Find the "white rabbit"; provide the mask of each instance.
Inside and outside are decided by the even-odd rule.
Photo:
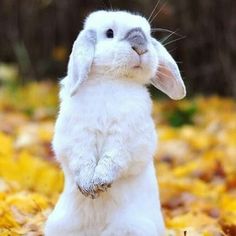
[[[161,212],[159,196],[153,161],[157,141],[154,123],[151,117],[151,101],[150,96],[145,86],[151,83],[174,99],[182,99],[185,95],[185,87],[176,64],[165,48],[151,36],[150,25],[146,19],[141,16],[122,11],[98,11],[89,15],[85,22],[83,29],[74,43],[68,66],[68,75],[62,80],[60,95],[61,103],[59,115],[56,124],[53,145],[55,154],[63,169],[65,176],[65,187],[55,208],[48,219],[45,230],[46,236],[161,236],[165,234],[165,229]]]

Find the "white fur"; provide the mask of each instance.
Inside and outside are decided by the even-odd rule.
[[[47,221],[45,230],[46,236],[74,236],[78,235],[85,236],[160,236],[164,235],[164,225],[160,207],[160,203],[158,189],[153,162],[153,157],[156,147],[156,134],[154,124],[151,115],[151,100],[145,85],[149,83],[151,78],[155,77],[159,60],[157,51],[152,42],[149,23],[143,17],[125,12],[112,12],[100,11],[91,14],[86,20],[84,28],[74,45],[70,59],[67,76],[62,82],[62,87],[60,93],[61,103],[59,115],[56,124],[53,145],[56,156],[62,167],[65,175],[65,185],[64,190],[54,210]],[[121,40],[129,29],[140,27],[146,36],[148,52],[140,56],[132,49],[127,41]],[[106,38],[105,33],[110,28],[114,30],[114,39]],[[96,33],[96,46],[92,49],[94,37],[87,34],[89,29]],[[78,88],[72,89],[76,83]],[[91,41],[86,43],[86,37]],[[136,68],[137,63],[142,67]],[[88,52],[83,51],[83,46]],[[93,58],[91,63],[89,56]],[[86,61],[81,66],[82,61]],[[75,68],[77,62],[79,66]],[[71,97],[71,88],[73,92]]]

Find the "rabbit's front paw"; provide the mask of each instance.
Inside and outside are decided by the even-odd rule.
[[[98,193],[107,191],[108,189],[109,188],[110,188],[112,184],[112,180],[106,176],[96,176],[95,174],[93,181],[93,188],[94,192]]]
[[[82,183],[76,182],[77,186],[80,191],[84,196],[93,198],[97,197],[94,195],[96,195],[94,191],[93,192],[93,188],[91,184],[89,183]]]
[[[84,178],[83,179],[81,175],[80,176],[76,176],[76,184],[81,193],[85,196],[94,199],[99,196],[98,195],[95,191],[94,192],[93,185],[92,177],[88,175],[84,176]]]
[[[105,182],[99,179],[95,179],[97,180],[94,182],[94,184],[93,188],[96,193],[103,192],[107,191],[109,187],[110,188],[112,184],[111,182]]]

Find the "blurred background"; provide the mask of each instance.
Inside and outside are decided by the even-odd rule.
[[[188,94],[191,96],[201,93],[207,95],[213,94],[236,97],[236,67],[234,63],[236,59],[236,1],[232,0],[173,0],[165,1],[160,1],[157,11],[161,10],[158,15],[152,23],[153,28],[159,27],[173,31],[177,31],[180,36],[173,34],[167,41],[168,45],[166,46],[179,64],[179,65],[188,88]],[[68,58],[74,40],[81,29],[84,18],[91,12],[100,9],[107,9],[103,0],[24,0],[20,1],[14,0],[0,0],[0,60],[1,64],[0,71],[0,81],[6,79],[4,72],[4,66],[15,64],[15,68],[18,72],[20,82],[24,83],[31,80],[41,80],[50,79],[55,80],[65,75]],[[148,18],[155,5],[158,0],[131,0],[127,1],[115,0],[111,0],[113,9],[129,10],[133,12],[138,12]],[[154,36],[160,40],[168,36],[170,32],[154,32]]]
[[[159,99],[153,103],[153,118],[156,125],[159,138],[155,162],[160,190],[161,203],[166,225],[168,229],[167,234],[172,236],[195,235],[207,236],[236,235],[236,86],[236,0],[160,0],[153,16],[157,14],[151,28],[160,28],[152,34],[164,43],[177,62],[184,78],[189,98],[178,101],[167,99]],[[44,223],[56,203],[64,183],[63,174],[52,152],[51,141],[53,137],[55,120],[58,112],[58,79],[66,75],[68,59],[73,43],[81,29],[84,19],[90,12],[100,9],[108,9],[103,0],[0,0],[0,235],[43,235]],[[148,17],[159,0],[110,0],[113,9],[129,10]],[[160,98],[166,96],[155,89],[150,90]]]

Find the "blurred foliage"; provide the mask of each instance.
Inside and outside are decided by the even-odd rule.
[[[176,109],[168,113],[167,114],[167,118],[169,122],[170,125],[174,127],[180,127],[184,125],[191,124],[193,124],[193,120],[195,113],[196,115],[197,109],[196,105],[192,104],[190,106],[182,108],[177,107]]]
[[[184,235],[183,232],[187,230],[187,235],[212,235],[216,236],[221,235],[235,235],[236,223],[236,140],[236,101],[229,99],[225,99],[216,97],[197,97],[191,100],[184,100],[179,102],[163,101],[158,103],[154,103],[154,117],[156,121],[160,140],[156,160],[157,173],[160,186],[161,200],[167,226],[174,231],[169,235]],[[176,114],[176,109],[185,111],[192,107],[195,108],[188,110],[191,115],[192,125],[184,125],[179,128],[170,126],[166,111]]]
[[[236,224],[236,108],[236,102],[232,99],[216,97],[197,97],[193,99],[176,102],[164,99],[158,102],[154,101],[153,117],[158,128],[159,146],[156,156],[156,168],[160,187],[161,201],[166,224],[168,228],[167,235],[183,236],[185,231],[187,236],[199,235],[208,236],[230,235],[235,236]],[[51,142],[58,103],[57,95],[58,89],[56,85],[50,82],[30,83],[23,87],[18,85],[13,78],[1,80],[4,85],[0,90],[0,225],[0,235],[42,235],[44,223],[48,215],[53,208],[63,187],[63,174],[54,159],[51,147]],[[11,76],[17,78],[14,66],[5,68],[0,66],[0,77]]]
[[[56,112],[57,96],[57,89],[55,85],[45,82],[42,85],[35,82],[24,87],[20,87],[13,83],[9,83],[0,89],[0,141],[1,145],[0,150],[0,235],[42,235],[43,225],[50,210],[56,202],[59,193],[61,192],[63,184],[63,175],[54,162],[50,144],[53,132],[53,121]]]
[[[0,82],[3,83],[9,83],[13,81],[14,81],[14,82],[18,80],[19,75],[19,71],[17,66],[15,65],[8,64],[4,63],[0,63]]]

